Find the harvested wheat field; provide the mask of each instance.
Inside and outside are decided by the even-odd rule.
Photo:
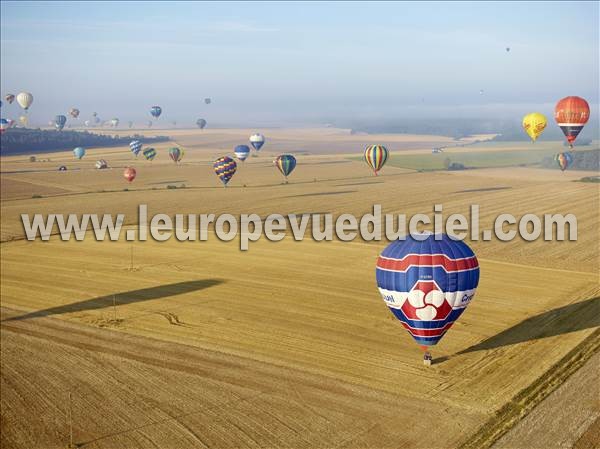
[[[416,154],[447,138],[432,136],[354,135],[330,129],[274,130],[274,143],[243,163],[228,187],[223,189],[210,164],[248,130],[168,131],[187,151],[181,164],[172,163],[165,152],[172,142],[156,145],[160,155],[152,162],[134,159],[128,148],[91,148],[83,160],[75,162],[69,152],[44,155],[48,162],[29,162],[28,157],[2,157],[1,274],[2,448],[60,448],[69,443],[68,394],[72,393],[73,441],[84,448],[282,447],[415,448],[487,447],[518,422],[510,407],[516,397],[528,412],[598,351],[600,312],[597,184],[577,182],[586,172],[547,170],[531,167],[494,167],[458,172],[423,172],[399,166],[386,166],[376,178],[352,150],[370,141],[390,142]],[[423,367],[421,350],[387,310],[375,285],[375,260],[388,241],[295,241],[289,236],[277,243],[262,238],[241,252],[238,239],[223,243],[210,231],[207,242],[97,241],[89,234],[84,241],[61,241],[57,234],[47,241],[26,242],[20,213],[124,213],[127,229],[136,229],[138,204],[147,204],[150,213],[272,214],[349,213],[360,216],[380,204],[384,213],[433,214],[433,204],[443,204],[444,214],[469,213],[470,204],[480,205],[480,230],[491,229],[498,213],[575,214],[578,220],[577,242],[467,241],[479,258],[481,277],[475,300],[434,350],[434,365]],[[298,166],[286,185],[272,163],[273,156],[294,146],[298,139],[308,143],[297,152]],[[139,176],[130,186],[122,177],[122,168],[134,164]],[[95,170],[92,163],[102,156],[113,169]],[[56,165],[68,164],[67,172],[56,172]],[[488,438],[480,442],[472,438],[480,432]]]

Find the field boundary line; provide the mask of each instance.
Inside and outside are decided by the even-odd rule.
[[[511,400],[499,409],[496,413],[465,441],[457,449],[489,449],[505,434],[527,415],[589,360],[596,352],[600,351],[600,328],[598,328],[551,367],[535,381],[515,395]]]
[[[487,263],[494,263],[498,264],[518,267],[541,270],[559,272],[574,274],[591,275],[597,278],[597,273],[593,272],[579,271],[569,270],[556,268],[544,267],[533,265],[522,264],[510,262],[500,261],[492,259],[482,258],[477,257],[478,261],[483,261]]]

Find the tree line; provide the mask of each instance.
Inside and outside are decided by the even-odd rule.
[[[131,136],[114,136],[102,134],[97,134],[87,131],[50,130],[19,128],[11,128],[3,133],[0,137],[0,148],[2,155],[11,155],[52,152],[69,150],[79,146],[84,148],[122,146],[127,145],[134,139],[146,144],[170,141],[169,137],[165,136],[147,137],[135,134]]]

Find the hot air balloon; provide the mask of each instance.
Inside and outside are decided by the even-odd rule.
[[[129,143],[131,152],[137,157],[139,153],[142,148],[142,144],[139,140],[135,140]]]
[[[0,134],[3,134],[10,126],[9,121],[3,118],[0,118]]]
[[[173,147],[168,150],[169,153],[169,157],[176,163],[180,162],[183,157],[184,153],[184,150],[177,147]]]
[[[542,133],[546,127],[547,123],[546,117],[543,114],[536,112],[530,113],[524,116],[522,123],[522,126],[525,131],[530,137],[534,143]]]
[[[71,108],[69,112],[69,115],[76,119],[79,115],[80,113],[79,109],[75,108]]]
[[[6,95],[5,96],[5,101],[9,103],[7,104],[12,104],[15,99],[15,95],[13,94],[8,94]]]
[[[480,89],[479,94],[482,95],[484,94],[484,90],[482,89]]]
[[[296,165],[296,160],[294,156],[289,154],[284,154],[279,156],[275,159],[274,164],[283,175],[287,184],[287,177],[294,169]]]
[[[97,112],[93,112],[92,115],[93,117],[97,117],[98,113],[97,115]]]
[[[205,98],[204,101],[206,105],[211,104],[212,100],[211,102],[211,98]]]
[[[573,157],[571,153],[569,152],[565,152],[555,155],[554,159],[558,165],[561,170],[561,171],[565,171],[572,163],[573,161]]]
[[[100,169],[99,170],[108,168],[108,164],[106,160],[102,159],[96,161],[95,165],[96,169]]]
[[[151,147],[146,149],[142,151],[142,153],[144,157],[148,160],[152,161],[156,156],[157,153],[155,149]]]
[[[97,124],[101,122],[101,120],[98,116],[94,116],[94,123]]]
[[[135,178],[137,173],[136,174],[136,170],[132,167],[129,167],[125,168],[123,175],[126,180],[131,183]]]
[[[563,132],[571,148],[573,147],[573,144],[579,134],[589,119],[590,113],[589,105],[585,99],[575,96],[570,96],[562,99],[555,105],[555,120]]]
[[[366,149],[364,155],[365,160],[377,176],[379,170],[383,167],[386,162],[388,158],[389,154],[388,150],[382,145],[369,145]]]
[[[204,129],[207,123],[205,119],[198,119],[196,122],[197,126],[201,129]]]
[[[259,151],[264,144],[265,143],[265,139],[263,135],[259,133],[256,133],[251,136],[250,136],[249,140],[251,144],[255,149],[257,151]]]
[[[161,115],[162,111],[162,108],[159,106],[152,106],[150,109],[150,111],[151,115],[155,118],[157,118]]]
[[[510,52],[510,47],[506,47],[506,52]]]
[[[27,111],[33,102],[33,96],[31,93],[27,92],[22,92],[17,95],[16,99],[18,104],[26,111]]]
[[[84,157],[86,151],[85,150],[83,147],[78,147],[73,150],[73,153],[76,158],[80,160],[81,159]]]
[[[234,152],[236,157],[242,162],[246,160],[250,153],[250,148],[246,145],[239,145],[235,147]]]
[[[117,127],[119,123],[119,119],[117,118],[112,118],[110,121],[111,126],[115,128]]]
[[[67,121],[67,120],[66,116],[62,115],[57,115],[54,120],[54,127],[59,131],[63,129]]]
[[[226,186],[235,173],[237,168],[236,162],[228,156],[224,156],[216,160],[213,165],[213,168],[216,174],[225,186]]]
[[[28,125],[28,116],[25,115],[21,115],[19,118],[19,123],[24,127]]]
[[[84,125],[87,127],[89,127],[91,124],[90,120],[86,120],[85,122],[84,120]]]
[[[473,252],[464,242],[453,239],[446,234],[412,234],[404,240],[394,241],[386,247],[377,260],[376,271],[376,280],[381,296],[390,310],[423,349],[438,343],[452,325],[464,311],[473,298],[479,281],[479,267],[477,259]]]
[[[60,167],[59,165],[58,171],[66,171],[67,169],[67,167],[63,165],[61,165]]]

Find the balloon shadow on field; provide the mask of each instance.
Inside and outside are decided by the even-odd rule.
[[[27,319],[57,315],[76,312],[81,312],[113,307],[113,298],[117,306],[132,304],[161,298],[189,293],[205,289],[224,283],[224,280],[216,279],[204,279],[200,280],[182,282],[111,294],[73,303],[41,310],[23,315],[9,318],[2,320],[2,322],[26,320]]]
[[[345,190],[343,191],[339,191],[321,192],[313,193],[301,194],[279,197],[282,198],[289,198],[304,197],[319,196],[334,195],[352,193],[358,192],[355,190]]]
[[[497,348],[534,340],[566,334],[596,327],[600,327],[600,297],[595,297],[590,299],[551,310],[529,318],[514,326],[457,353],[456,355]]]

